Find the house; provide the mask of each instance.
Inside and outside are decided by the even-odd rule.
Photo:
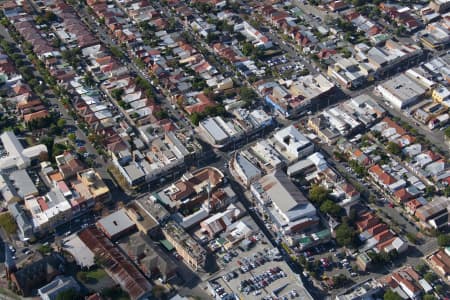
[[[374,215],[373,213],[369,212],[365,213],[364,213],[356,223],[357,229],[361,232],[362,232],[380,223],[380,222],[379,218]]]
[[[420,277],[411,267],[406,267],[404,268],[392,273],[390,276],[390,285],[394,287],[400,287],[403,292],[411,299],[418,299],[422,292],[422,291],[418,282]]]
[[[333,0],[335,1],[331,1],[328,5],[328,8],[333,12],[335,12],[343,10],[347,8],[348,6],[347,2],[340,0]]]
[[[423,205],[418,199],[413,199],[408,201],[404,204],[405,206],[406,211],[411,215],[415,215],[416,210]]]
[[[212,107],[216,105],[216,103],[206,95],[203,93],[199,93],[194,97],[190,98],[193,99],[188,103],[193,103],[184,107],[184,109],[190,116],[194,113],[200,113],[204,112],[207,107]]]
[[[443,277],[446,281],[450,280],[450,258],[447,253],[447,251],[441,250],[439,250],[428,258],[427,261],[432,268],[437,271],[439,275]]]
[[[378,164],[376,164],[369,168],[368,172],[375,182],[387,188],[398,181],[397,180],[392,176],[384,171]]]
[[[404,188],[402,188],[394,192],[394,200],[398,203],[403,204],[412,198],[412,195]]]

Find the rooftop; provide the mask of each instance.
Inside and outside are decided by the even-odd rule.
[[[107,234],[112,237],[122,232],[131,228],[135,225],[126,213],[126,209],[123,208],[101,219],[97,222],[105,232]]]

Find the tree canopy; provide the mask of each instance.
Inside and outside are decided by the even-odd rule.
[[[386,145],[386,150],[392,154],[397,155],[401,154],[401,149],[400,145],[394,142],[389,142],[387,146]]]
[[[401,300],[404,299],[395,292],[390,289],[386,291],[383,298],[385,300]]]
[[[437,241],[439,246],[442,247],[446,247],[450,246],[450,235],[446,234],[442,234],[438,236]]]
[[[346,222],[341,223],[336,229],[336,240],[339,245],[352,248],[356,246],[357,244],[357,233],[354,228],[353,228]]]
[[[316,185],[312,185],[309,191],[309,199],[314,203],[319,206],[329,198],[329,190],[324,187],[318,184],[314,184]]]

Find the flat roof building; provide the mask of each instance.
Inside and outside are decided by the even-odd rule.
[[[426,89],[421,86],[404,74],[401,74],[377,86],[378,90],[385,99],[391,103],[394,107],[398,109],[402,109],[411,105],[415,103],[426,93]]]
[[[163,228],[163,233],[167,240],[174,246],[176,250],[183,258],[194,270],[204,268],[206,261],[206,250],[199,244],[179,225],[173,221],[169,221]]]
[[[273,135],[274,141],[274,145],[276,150],[285,157],[286,160],[291,163],[309,155],[313,153],[314,149],[314,146],[308,138],[301,133],[292,125],[279,130]]]
[[[47,147],[42,144],[37,145],[24,149],[22,145],[15,135],[12,131],[4,131],[0,136],[1,143],[6,153],[6,155],[0,158],[0,170],[23,169],[31,165],[32,160],[38,158],[41,153],[47,153]]]
[[[281,170],[277,170],[263,177],[255,183],[251,185],[251,190],[253,194],[259,202],[260,206],[265,209],[280,232],[287,234],[302,230],[311,225],[316,224],[318,220],[315,207],[311,204],[302,192],[292,183],[287,175]]]
[[[106,236],[112,240],[115,240],[122,236],[135,230],[136,226],[126,213],[125,207],[101,219],[97,222],[97,226]]]

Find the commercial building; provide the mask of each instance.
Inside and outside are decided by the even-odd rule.
[[[265,102],[272,107],[274,111],[278,111],[283,116],[287,118],[294,117],[306,112],[311,106],[321,105],[319,102],[326,98],[327,95],[330,95],[334,88],[334,84],[320,74],[316,76],[310,75],[300,77],[295,80],[279,80],[278,82],[272,81],[258,83],[256,88],[261,96],[264,97]]]
[[[157,220],[142,207],[138,201],[132,201],[126,208],[126,212],[128,216],[136,225],[137,229],[141,232],[150,236],[156,236],[159,231],[159,224]]]
[[[29,147],[25,149],[12,131],[5,131],[0,135],[1,145],[1,149],[5,154],[0,159],[0,170],[5,171],[17,169],[24,169],[31,165],[33,161],[37,160],[41,154],[41,153],[46,154],[47,152],[47,148],[45,145],[41,144]]]
[[[292,163],[313,153],[314,151],[314,146],[310,140],[296,129],[293,125],[291,125],[280,130],[276,132],[273,136],[273,141],[274,147],[285,159],[288,163]]]
[[[97,202],[105,202],[110,201],[111,197],[109,189],[103,181],[101,177],[95,170],[91,168],[92,169],[87,169],[77,174],[77,180],[82,183],[87,190],[93,200]]]
[[[135,300],[148,299],[152,294],[152,286],[144,276],[116,245],[109,240],[100,230],[92,226],[85,229],[78,233],[78,236],[85,246],[94,253],[94,255],[103,261],[105,270],[110,277],[129,295],[130,299]]]
[[[345,58],[341,56],[336,55],[336,57],[333,57],[336,63],[328,66],[327,74],[341,85],[348,89],[357,88],[366,82],[370,71],[370,67],[364,65],[359,63],[355,58]]]
[[[100,219],[96,224],[99,229],[110,239],[114,241],[121,237],[126,235],[136,230],[136,226],[126,213],[125,207],[107,216]]]
[[[429,6],[436,12],[442,14],[450,10],[450,1],[448,0],[434,0],[430,2]]]
[[[135,261],[139,269],[144,273],[146,277],[155,279],[160,277],[164,282],[176,276],[178,268],[177,263],[174,258],[162,251],[159,247],[159,245],[152,241],[148,236],[141,232],[137,232],[126,238],[126,242],[120,244],[125,253],[134,261]]]
[[[139,130],[143,139],[148,146],[148,151],[138,149],[131,151],[127,148],[119,151],[111,152],[112,160],[114,164],[121,174],[126,180],[130,187],[135,188],[146,183],[160,182],[165,177],[172,177],[175,173],[177,176],[187,160],[195,156],[201,148],[196,141],[190,137],[190,133],[181,132],[166,132],[161,138],[158,134],[162,128],[155,128],[150,125],[140,126]]]
[[[175,248],[177,252],[192,269],[196,271],[200,269],[204,268],[206,261],[206,250],[200,245],[179,225],[173,221],[169,221],[163,228],[162,230],[165,237]]]
[[[446,197],[437,197],[430,202],[420,207],[415,211],[415,216],[420,220],[420,225],[424,228],[429,228],[431,227],[438,230],[447,227],[449,222],[449,216],[448,209],[450,205],[450,199]]]
[[[426,89],[413,80],[405,74],[401,74],[377,86],[377,89],[383,97],[397,109],[402,109],[414,104],[426,93]]]
[[[19,203],[16,202],[11,204],[8,207],[9,212],[14,219],[17,225],[18,229],[18,234],[20,239],[25,241],[33,238],[34,237],[33,232],[33,225],[28,216],[19,204]]]
[[[419,33],[420,40],[423,45],[427,48],[433,50],[437,50],[444,49],[450,43],[449,30],[445,22],[447,21],[443,21],[441,22],[436,22],[428,24],[424,30]]]
[[[258,109],[250,111],[243,108],[236,108],[230,111],[234,118],[226,119],[220,116],[210,117],[200,122],[197,129],[204,139],[214,147],[218,148],[222,148],[233,143],[237,143],[242,139],[252,137],[273,124],[273,117],[266,113],[264,110]]]
[[[240,182],[244,185],[248,187],[251,183],[260,178],[262,174],[261,170],[252,163],[244,154],[240,152],[236,152],[236,153],[232,159],[230,164],[233,172],[232,173],[237,175]]]
[[[376,280],[371,278],[362,282],[351,287],[351,288],[336,296],[336,300],[366,300],[377,299],[377,295],[383,292],[383,285]]]
[[[274,224],[274,229],[283,234],[289,234],[302,231],[318,223],[318,219],[315,208],[307,199],[304,195],[290,180],[282,170],[277,170],[263,177],[259,180],[251,185],[251,191],[258,202],[259,207],[268,214]]]

